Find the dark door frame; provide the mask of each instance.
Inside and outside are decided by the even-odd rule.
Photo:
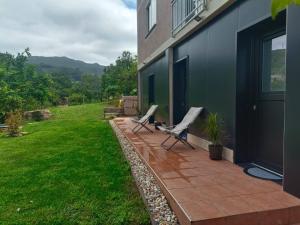
[[[155,103],[155,74],[153,73],[149,75],[148,78],[148,105]],[[152,88],[152,94],[153,96],[152,95],[153,98],[151,102],[150,98],[150,90]],[[152,85],[153,83],[153,87],[150,87],[150,79],[152,83],[153,81]]]
[[[185,98],[185,102],[186,106],[184,107],[188,107],[189,103],[188,91],[189,89],[189,57],[188,55],[176,60],[173,64],[173,91],[173,123],[175,126],[174,122],[175,118],[175,99],[174,100],[175,96],[174,94],[175,90],[174,89],[175,85],[174,85],[176,77],[176,66],[177,66],[182,63],[185,63],[185,81],[186,79],[184,98]]]
[[[250,82],[253,84],[251,93],[252,97],[252,105],[259,107],[259,105],[266,101],[272,102],[277,101],[282,101],[284,105],[284,101],[285,91],[280,91],[276,92],[272,91],[266,92],[263,91],[262,83],[263,77],[263,54],[264,42],[286,34],[286,28],[279,28],[273,30],[269,32],[264,32],[254,37],[253,44],[252,48],[253,48],[252,52],[254,53],[254,63],[250,67],[255,69],[252,74],[256,76],[252,76],[253,82]],[[282,142],[282,165],[276,165],[271,161],[264,161],[267,159],[260,158],[261,148],[259,139],[261,138],[260,134],[261,128],[261,122],[259,111],[258,113],[259,108],[251,112],[250,108],[251,121],[253,121],[253,125],[250,129],[250,146],[252,146],[253,156],[253,162],[258,164],[262,166],[275,171],[282,174],[283,164],[283,150],[284,146]],[[282,141],[284,141],[284,127],[282,133]],[[282,122],[285,120],[284,113],[282,117]],[[285,105],[283,107],[284,110]]]
[[[253,130],[255,129],[254,124],[250,122],[253,121],[250,108],[254,105],[254,98],[256,90],[251,89],[258,78],[256,75],[256,80],[250,79],[252,74],[260,70],[257,57],[253,57],[258,54],[254,49],[258,49],[256,40],[258,33],[267,29],[274,31],[267,34],[269,35],[276,34],[285,29],[286,13],[284,12],[280,14],[275,22],[270,18],[264,18],[260,21],[256,21],[256,23],[242,29],[237,32],[236,56],[236,130],[235,134],[236,140],[236,145],[234,151],[234,162],[239,164],[240,163],[252,162],[255,158],[252,151],[253,147],[253,143],[250,142],[252,134],[249,130],[249,126]]]

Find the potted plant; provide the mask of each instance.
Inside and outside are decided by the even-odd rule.
[[[222,124],[219,117],[217,113],[210,113],[208,116],[206,126],[206,132],[210,141],[211,141],[211,144],[209,144],[209,153],[210,159],[215,160],[222,160],[223,147],[222,142],[223,132],[222,128]]]

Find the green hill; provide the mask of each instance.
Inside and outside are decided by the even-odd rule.
[[[285,68],[286,62],[285,63],[286,57],[286,50],[281,49],[277,49],[272,51],[272,62],[271,62],[273,67],[272,69],[272,73],[275,74],[285,74],[286,66]]]
[[[101,76],[105,67],[96,63],[92,64],[83,62],[83,61],[71,59],[66,57],[48,57],[36,56],[33,56],[29,57],[28,62],[30,64],[36,65],[38,71],[52,73],[64,73],[64,74],[69,76],[75,80],[80,80],[80,77],[85,74],[92,74]]]

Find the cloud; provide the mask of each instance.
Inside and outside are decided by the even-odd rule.
[[[106,65],[113,62],[117,56],[119,56],[123,50],[128,50],[136,54],[136,11],[127,4],[131,4],[132,0],[125,0],[126,4],[121,0],[34,0],[0,0],[0,31],[1,35],[0,42],[0,51],[3,52],[7,51],[13,53],[23,51],[26,47],[30,48],[32,55],[55,56],[65,56],[90,62],[96,62]]]

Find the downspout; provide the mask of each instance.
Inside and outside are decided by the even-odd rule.
[[[169,85],[169,122],[170,126],[173,126],[173,48],[168,48],[166,51],[166,52],[168,59],[168,67]]]

